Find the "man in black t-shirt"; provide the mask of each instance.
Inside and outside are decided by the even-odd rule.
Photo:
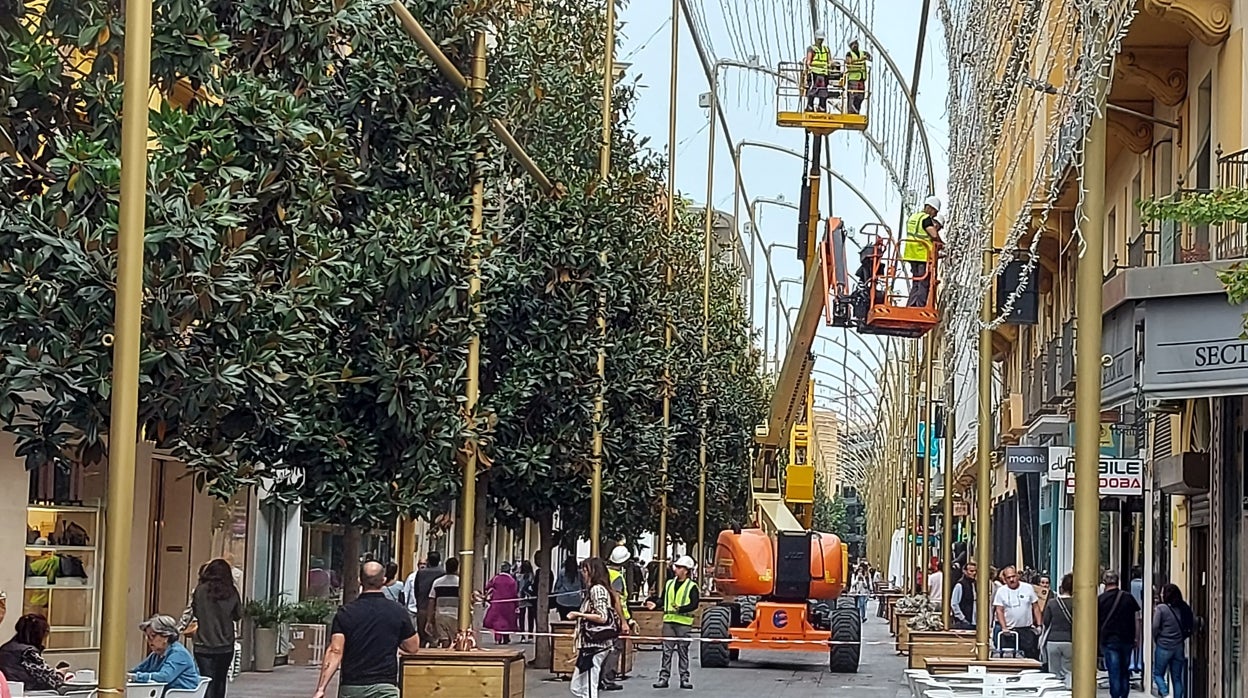
[[[1130,657],[1136,641],[1135,617],[1141,609],[1132,595],[1119,587],[1120,578],[1117,572],[1107,570],[1103,576],[1104,591],[1098,598],[1098,638],[1108,675],[1111,698],[1127,698],[1130,691]]]
[[[330,643],[325,652],[317,688],[313,698],[324,698],[327,685],[341,666],[341,674],[338,698],[399,698],[397,652],[416,653],[420,643],[410,616],[404,608],[388,599],[382,591],[385,581],[385,568],[380,563],[371,561],[362,566],[360,574],[361,593],[357,599],[339,609],[332,622]]]

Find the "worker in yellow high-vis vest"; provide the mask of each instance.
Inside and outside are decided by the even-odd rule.
[[[667,581],[661,600],[664,610],[662,632],[663,637],[661,666],[657,682],[653,686],[659,689],[668,688],[671,671],[672,653],[677,655],[681,689],[693,689],[689,667],[690,638],[696,610],[700,602],[698,586],[690,576],[695,564],[689,556],[682,556],[674,563],[675,578]],[[649,608],[654,608],[660,600],[652,598],[645,604]]]
[[[926,307],[932,279],[930,272],[934,267],[931,263],[943,242],[939,235],[942,225],[936,218],[941,208],[941,200],[932,195],[925,200],[923,208],[913,214],[907,219],[902,254],[902,258],[908,265],[911,275],[911,282],[907,306],[912,307]]]
[[[818,111],[826,111],[828,88],[832,65],[832,60],[829,48],[825,43],[825,33],[821,30],[817,30],[814,35],[814,44],[808,47],[805,56],[806,84],[806,112],[816,112],[816,101],[818,101]]]
[[[849,45],[849,50],[845,57],[845,73],[846,89],[848,93],[847,104],[848,112],[852,114],[859,114],[866,95],[866,86],[869,72],[868,61],[872,60],[871,54],[860,49],[858,39],[853,39]]]
[[[613,691],[622,690],[623,686],[618,682],[620,658],[624,648],[623,636],[629,634],[635,625],[628,607],[629,591],[623,567],[633,557],[626,546],[616,545],[608,559],[607,568],[612,587],[620,597],[623,616],[622,621],[627,627],[621,628],[621,637],[617,638],[612,649],[603,663],[599,688],[603,691]]]

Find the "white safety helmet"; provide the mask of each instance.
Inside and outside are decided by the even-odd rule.
[[[625,546],[619,545],[614,548],[611,553],[609,559],[611,564],[619,565],[625,563],[631,558],[631,554]]]
[[[941,210],[942,204],[941,200],[935,196],[930,196],[924,201],[924,205],[930,207],[938,212]]]
[[[814,33],[814,38],[817,40],[824,40],[826,37],[824,30],[816,30]]]
[[[681,567],[691,571],[695,568],[695,564],[693,560],[690,556],[686,555],[677,559],[674,564],[675,567]]]

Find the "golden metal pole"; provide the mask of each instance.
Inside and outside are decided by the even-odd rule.
[[[932,397],[933,359],[935,343],[930,332],[923,341],[925,355],[923,368],[924,380],[924,405],[921,417],[925,425],[923,431],[924,449],[923,470],[922,533],[922,553],[919,561],[921,574],[927,575],[932,546],[928,538],[931,528],[931,475],[933,460],[932,448],[934,440]],[[930,591],[925,582],[923,591],[930,596]]]
[[[920,342],[915,342],[911,357],[910,374],[910,391],[911,395],[910,416],[910,432],[906,439],[906,502],[910,504],[906,508],[906,533],[916,538],[907,548],[910,552],[910,562],[906,567],[906,582],[910,584],[910,591],[916,593],[922,592],[922,561],[921,557],[922,545],[919,541],[919,533],[915,532],[922,510],[920,481],[921,473],[916,469],[919,464],[919,428],[920,404],[923,398],[919,391],[922,372],[919,354]],[[915,576],[915,570],[919,568],[919,576]]]
[[[131,0],[126,4],[123,64],[123,97],[117,280],[115,299],[112,392],[110,421],[105,546],[108,553],[104,566],[99,693],[104,696],[122,696],[126,689],[126,641],[131,627],[127,619],[128,567],[131,551],[131,528],[134,523],[135,472],[138,429],[139,358],[141,334],[145,223],[152,10],[151,0]]]
[[[953,548],[953,511],[954,459],[956,395],[951,378],[955,368],[949,365],[949,361],[944,361],[943,366],[942,377],[945,388],[944,419],[943,490],[944,494],[942,505],[942,575],[943,579],[942,600],[942,620],[946,630],[951,627],[952,566]],[[948,342],[942,342],[942,346],[949,346]]]
[[[713,197],[713,181],[715,152],[718,69],[718,63],[712,72],[709,119],[707,174],[704,221],[703,280],[703,294],[702,303],[703,327],[701,348],[703,360],[707,362],[702,374],[700,386],[700,406],[699,472],[697,561],[700,569],[706,564],[705,553],[706,502],[708,418],[709,366],[709,352],[710,292],[712,257]]]
[[[472,629],[473,574],[475,543],[476,492],[478,463],[477,446],[475,439],[467,445],[463,474],[463,482],[459,514],[460,526],[458,624],[460,632]],[[481,284],[479,248],[483,233],[484,183],[482,174],[485,153],[479,148],[474,157],[472,180],[472,205],[468,245],[470,314],[475,317],[480,314],[480,294]],[[465,409],[470,421],[470,428],[475,435],[476,419],[475,409],[479,396],[480,336],[474,332],[469,341],[466,370]],[[471,66],[471,81],[469,87],[475,105],[481,102],[486,83],[486,37],[482,31],[475,35]]]
[[[1104,249],[1104,217],[1106,125],[1102,110],[1098,110],[1091,123],[1085,148],[1081,184],[1084,189],[1084,218],[1081,225],[1084,247],[1077,266],[1076,289],[1076,392],[1074,528],[1075,541],[1094,541],[1100,538],[1099,488],[1102,328],[1102,260]],[[1095,698],[1097,693],[1096,666],[1098,619],[1096,605],[1082,602],[1074,607],[1074,653],[1072,689],[1074,698]],[[1099,566],[1099,546],[1084,544],[1075,547],[1073,564],[1074,594],[1081,599],[1095,599]]]
[[[668,561],[668,540],[667,523],[668,495],[667,491],[671,442],[671,393],[673,384],[670,363],[670,353],[672,341],[672,317],[669,309],[664,317],[665,349],[663,413],[663,441],[661,457],[661,489],[657,556],[653,557],[658,563],[658,588],[663,590],[666,580]],[[678,62],[680,22],[679,0],[672,0],[670,63],[669,68],[669,103],[667,156],[668,160],[666,230],[669,241],[673,240],[674,232],[676,200],[676,149]],[[666,287],[670,297],[673,284],[673,270],[669,260],[666,269]]]
[[[992,287],[990,283],[981,302],[981,322],[986,326],[979,331],[978,381],[977,468],[976,497],[977,501],[975,547],[978,571],[976,579],[976,597],[975,601],[977,657],[982,661],[988,659],[991,624],[991,603],[992,581],[989,574],[991,559],[990,549],[991,541],[990,518],[991,514],[992,386],[992,331],[986,328],[993,318],[992,299]],[[992,272],[991,265],[992,253],[990,249],[983,252],[983,275],[987,278]]]
[[[600,556],[601,536],[602,482],[602,453],[603,447],[602,424],[604,414],[606,339],[605,294],[600,292],[597,319],[600,343],[597,356],[597,374],[599,385],[594,405],[593,422],[590,540],[591,556]],[[606,4],[606,21],[604,45],[602,124],[599,177],[601,184],[608,179],[610,171],[611,143],[613,114],[612,103],[614,81],[615,13],[615,0],[609,0]],[[607,263],[607,254],[605,250],[599,253],[600,264],[605,267]]]

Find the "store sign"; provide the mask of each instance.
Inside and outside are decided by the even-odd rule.
[[[969,504],[964,501],[955,501],[952,506],[953,512],[953,516],[958,517],[965,517],[969,515]]]
[[[1005,462],[1007,472],[1018,474],[1029,473],[1046,473],[1049,468],[1049,458],[1048,447],[1038,446],[1006,446],[1005,451]]]
[[[1230,305],[1223,294],[1149,300],[1145,320],[1145,357],[1142,386],[1147,397],[1163,399],[1184,399],[1235,394],[1248,392],[1248,340],[1241,338],[1245,305]]]
[[[1115,496],[1143,496],[1143,459],[1118,459],[1101,457],[1099,465],[1099,493],[1100,497]],[[1074,458],[1072,457],[1067,460],[1066,494],[1075,493]]]
[[[1072,451],[1070,447],[1062,446],[1056,446],[1054,447],[1049,447],[1047,480],[1050,482],[1064,482],[1067,477],[1067,460],[1071,457]]]

